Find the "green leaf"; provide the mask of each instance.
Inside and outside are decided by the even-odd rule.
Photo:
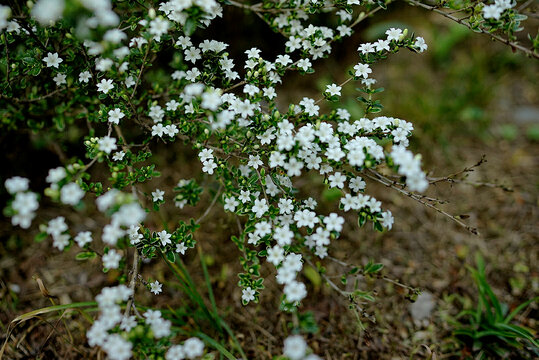
[[[371,302],[375,301],[374,295],[373,297],[370,292],[369,292],[357,290],[355,292],[354,290],[353,296],[357,298],[366,300]]]
[[[97,255],[95,252],[91,251],[84,251],[86,252],[81,252],[76,255],[75,258],[77,260],[87,260],[95,258]]]
[[[322,279],[318,271],[311,266],[306,266],[308,267],[304,267],[303,273],[310,281],[313,285],[315,287],[319,287],[321,284]]]
[[[195,335],[203,340],[210,346],[216,349],[217,350],[228,359],[231,360],[236,360],[237,358],[231,353],[221,344],[215,340],[204,333],[200,332],[195,333]]]
[[[379,272],[383,268],[383,264],[379,263],[373,263],[372,260],[364,267],[363,272],[366,275],[375,273]]]
[[[193,34],[196,29],[197,25],[197,21],[192,17],[189,17],[186,21],[184,27],[184,33],[189,36]]]
[[[58,305],[51,306],[35,310],[21,315],[13,319],[11,323],[18,323],[26,321],[43,314],[64,310],[80,308],[85,307],[96,307],[97,303],[94,301],[90,302],[83,302]]]
[[[167,260],[171,262],[175,262],[175,253],[171,251],[167,251],[169,252],[166,252],[166,256]]]
[[[39,233],[35,236],[34,240],[39,243],[40,242],[41,242],[47,238],[48,234],[45,232],[41,232]]]
[[[539,301],[539,297],[535,297],[523,303],[518,306],[505,318],[503,322],[506,324],[508,324],[516,315],[530,304],[533,302],[535,302]]]

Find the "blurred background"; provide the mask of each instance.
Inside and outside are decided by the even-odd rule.
[[[415,129],[410,148],[423,155],[423,168],[436,178],[448,175],[474,165],[485,155],[487,160],[459,183],[437,183],[426,194],[448,202],[439,207],[480,231],[476,236],[430,208],[367,180],[367,191],[377,197],[395,216],[393,231],[378,233],[368,225],[360,229],[354,216],[349,215],[343,236],[330,247],[330,255],[351,264],[364,265],[371,259],[385,265],[384,274],[423,291],[423,296],[413,306],[401,288],[388,282],[363,279],[361,287],[377,296],[375,302],[365,302],[364,309],[373,319],[361,319],[363,327],[348,309],[348,301],[327,287],[315,272],[307,271],[302,275],[310,294],[301,308],[306,336],[314,352],[327,359],[382,359],[427,358],[434,352],[441,358],[464,358],[472,352],[452,334],[457,313],[477,305],[477,290],[466,266],[474,266],[474,253],[481,252],[487,265],[487,278],[498,298],[511,308],[539,294],[538,242],[539,229],[539,62],[428,11],[398,3],[361,24],[354,36],[335,45],[332,58],[317,60],[313,76],[291,75],[277,91],[283,107],[306,96],[318,98],[328,84],[346,81],[348,69],[358,62],[357,45],[380,38],[389,27],[406,28],[425,39],[429,47],[425,53],[417,54],[404,50],[373,66],[372,76],[385,91],[377,95],[384,106],[382,114],[413,122]],[[9,219],[0,219],[0,323],[4,333],[14,316],[51,304],[40,291],[33,276],[38,275],[61,303],[92,300],[101,288],[123,274],[100,272],[100,259],[85,262],[73,260],[77,249],[59,255],[49,240],[34,242],[37,228],[26,231],[12,228]],[[236,222],[217,206],[195,236],[204,250],[218,305],[250,357],[264,359],[280,353],[283,339],[289,334],[291,317],[279,311],[278,295],[281,290],[269,276],[273,270],[263,265],[262,274],[268,277],[259,304],[242,307],[236,275],[239,269],[238,252],[228,238],[237,234]],[[2,181],[15,174],[30,177],[33,190],[45,189],[44,179],[49,168],[59,166],[64,154],[83,154],[76,129],[64,134],[60,144],[55,136],[18,131],[3,131],[0,135],[0,149],[3,154]],[[56,323],[34,321],[19,328],[9,341],[6,358],[27,358],[38,349],[47,358],[91,358],[97,354],[86,346],[83,332],[89,323],[81,316],[69,316],[71,344],[65,342],[67,331]],[[240,9],[225,9],[225,16],[199,36],[229,42],[231,56],[239,67],[245,49],[260,47],[263,58],[271,60],[285,51],[282,35],[272,33],[259,18]],[[150,188],[170,189],[182,178],[190,178],[201,171],[199,163],[190,148],[177,143],[173,151],[158,144],[153,150],[161,177],[146,185]],[[166,292],[156,297],[143,288],[136,294],[141,303],[164,308],[178,304],[182,295],[173,285],[167,268],[155,261],[144,265],[142,275],[165,283]],[[95,229],[96,234],[107,220],[95,216],[88,218],[88,209],[73,213],[44,201],[35,224],[62,214],[72,223]],[[172,222],[197,216],[212,197],[205,191],[203,205],[178,211],[172,207],[164,207],[164,217]],[[357,118],[363,115],[354,83],[343,88],[342,104]],[[318,193],[322,212],[338,208],[320,181],[304,178],[304,182]],[[530,329],[537,329],[537,306],[536,302],[515,320]],[[203,275],[194,250],[184,259],[194,279],[203,282]],[[338,281],[343,270],[327,261],[328,273]],[[522,37],[537,30],[538,19],[531,19]],[[212,189],[211,179],[200,177],[202,185]],[[145,81],[161,75],[149,73]],[[8,199],[2,187],[2,201]],[[522,358],[518,352],[511,356]]]

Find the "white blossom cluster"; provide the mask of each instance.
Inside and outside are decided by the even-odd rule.
[[[138,234],[139,224],[146,218],[146,213],[142,208],[139,203],[133,200],[130,195],[125,194],[116,189],[111,189],[106,193],[97,198],[96,203],[98,210],[105,213],[114,206],[120,205],[118,210],[111,215],[111,223],[107,225],[103,228],[103,232],[101,238],[104,243],[110,246],[115,246],[120,238],[128,235],[131,244],[137,244],[142,238],[142,234]],[[122,255],[113,249],[109,249],[107,253],[103,256],[103,263],[105,268],[112,269],[118,268]]]
[[[95,28],[98,26],[108,27],[118,25],[119,21],[119,17],[112,9],[112,5],[110,0],[101,0],[97,1],[93,0],[81,0],[80,3],[88,10],[92,12],[93,16],[87,18],[79,24],[89,28]],[[31,12],[32,16],[43,26],[53,25],[58,20],[61,18],[66,6],[66,0],[38,0],[33,6]]]
[[[505,11],[505,10],[513,8],[516,4],[516,1],[512,0],[494,0],[494,4],[488,5],[483,6],[483,17],[486,19],[492,19],[499,20]]]
[[[36,215],[35,212],[39,206],[37,194],[29,191],[29,179],[17,176],[5,180],[5,187],[9,194],[15,197],[14,198],[11,204],[11,208],[14,210],[15,214],[13,214],[11,219],[14,226],[19,226],[25,229],[28,229]]]
[[[103,162],[111,171],[111,185],[97,188],[96,208],[112,220],[102,228],[100,239],[104,246],[102,260],[104,269],[122,269],[126,247],[130,246],[144,256],[159,254],[173,260],[195,244],[181,228],[150,231],[144,222],[148,212],[158,212],[167,197],[165,190],[153,187],[146,192],[138,191],[135,186],[152,178],[139,168],[134,168],[135,148],[119,129],[125,126],[139,126],[146,137],[142,145],[149,147],[158,142],[190,141],[197,153],[202,173],[218,179],[224,189],[219,196],[225,210],[237,216],[242,231],[236,243],[244,255],[242,265],[246,272],[239,277],[243,304],[258,300],[262,284],[258,271],[260,261],[271,263],[276,269],[275,281],[283,287],[284,303],[297,307],[307,295],[307,286],[300,280],[305,258],[314,256],[324,260],[345,227],[345,213],[351,212],[381,231],[391,229],[394,221],[391,211],[382,209],[382,203],[366,193],[365,174],[383,165],[405,178],[408,189],[423,192],[428,185],[419,158],[406,149],[414,126],[405,120],[373,114],[374,100],[365,98],[365,115],[355,119],[344,107],[324,113],[323,100],[336,101],[343,93],[343,84],[328,84],[320,99],[301,97],[287,108],[278,106],[279,95],[277,89],[287,71],[313,72],[313,62],[330,54],[332,42],[351,35],[352,14],[319,1],[300,1],[296,7],[268,13],[266,20],[286,37],[284,52],[268,60],[256,46],[246,50],[241,61],[229,57],[227,42],[191,37],[195,13],[197,27],[209,26],[213,19],[222,15],[222,7],[214,0],[172,0],[160,3],[127,27],[119,28],[120,18],[108,0],[92,1],[82,0],[79,4],[91,14],[79,20],[85,61],[74,60],[61,46],[42,54],[38,61],[52,88],[61,93],[73,88],[92,95],[95,102],[87,106],[97,111],[87,116],[97,127],[84,141],[89,162],[50,169],[46,180],[51,185],[45,193],[55,200],[75,208],[91,194],[87,170],[94,162]],[[102,347],[110,359],[128,359],[137,345],[126,340],[130,331],[138,324],[144,324],[156,340],[172,336],[171,324],[158,310],[146,310],[143,320],[132,316],[124,319],[119,305],[134,295],[133,290],[121,285],[114,288],[105,288],[97,298],[101,315],[87,333],[89,345]],[[375,63],[401,48],[422,52],[428,48],[424,39],[407,37],[407,30],[388,28],[383,39],[358,46],[358,61],[349,72],[350,80],[361,81],[364,93],[373,94]],[[37,195],[29,192],[27,179],[13,178],[6,181],[6,187],[12,196],[13,224],[28,228],[37,208]],[[163,73],[170,78],[159,92],[150,96],[145,89],[143,70],[164,48],[171,48],[181,60],[172,63]],[[44,227],[53,240],[53,246],[62,251],[72,242],[89,252],[93,237],[91,231],[82,231],[72,238],[65,217],[57,216]],[[317,210],[317,198],[300,196],[302,177],[323,182],[327,189],[337,193],[336,209],[324,215]],[[61,20],[66,4],[65,0],[38,0],[30,12],[42,27],[48,27]],[[205,346],[200,339],[192,338],[167,350],[166,360],[193,358],[203,355]],[[316,359],[301,337],[293,336],[285,340],[284,355],[291,359]],[[178,183],[174,200],[178,209],[196,201],[198,188],[194,182],[183,180]],[[335,28],[314,25],[309,12],[326,6],[340,18]],[[0,7],[0,30],[16,28],[8,21],[10,8]],[[146,284],[156,296],[164,290],[158,280]],[[130,195],[122,191],[127,185],[134,190]],[[359,5],[359,0],[348,0],[347,5]]]
[[[148,327],[153,337],[158,340],[172,336],[171,322],[163,318],[160,310],[147,310],[141,319],[133,315],[126,317],[122,312],[120,303],[125,303],[133,294],[133,290],[124,285],[113,287],[105,287],[96,298],[99,309],[99,316],[86,333],[89,346],[99,346],[107,355],[109,360],[126,360],[131,358],[134,344],[128,340],[128,334],[138,325],[142,324]],[[193,359],[203,355],[204,349],[204,343],[196,337],[188,338],[182,345],[172,345],[165,354],[166,360]]]
[[[137,325],[136,316],[124,317],[119,302],[125,302],[133,295],[133,291],[123,284],[115,287],[105,287],[96,298],[100,312],[99,317],[92,325],[86,334],[89,346],[99,346],[106,352],[109,359],[114,360],[126,360],[130,358],[132,354],[132,343],[127,340],[118,333],[112,334],[109,332],[118,326],[124,331],[128,332]]]
[[[302,269],[302,256],[294,246],[304,246],[320,258],[326,257],[331,240],[338,238],[345,219],[336,213],[325,216],[315,212],[316,202],[313,198],[302,203],[292,195],[296,190],[292,180],[302,175],[316,173],[323,177],[329,186],[343,192],[339,204],[343,211],[363,212],[387,229],[392,228],[393,218],[390,211],[382,211],[380,202],[365,193],[365,182],[353,170],[376,167],[393,155],[399,173],[405,176],[411,190],[423,191],[427,185],[417,157],[403,156],[410,153],[395,150],[406,147],[413,127],[408,121],[384,116],[354,120],[346,109],[339,109],[332,115],[321,114],[319,102],[305,96],[283,116],[266,113],[262,107],[263,102],[275,103],[277,96],[275,86],[281,82],[281,74],[292,67],[308,73],[312,70],[312,62],[330,52],[330,43],[338,37],[350,35],[344,24],[335,31],[324,26],[302,25],[310,19],[301,9],[298,13],[283,12],[272,21],[287,34],[286,51],[291,54],[302,50],[301,59],[294,61],[289,54],[278,55],[274,62],[262,58],[260,49],[252,48],[246,51],[244,84],[238,93],[229,92],[219,86],[200,82],[205,74],[215,74],[229,82],[239,80],[239,73],[225,51],[230,44],[207,39],[196,45],[185,33],[172,40],[182,54],[188,69],[172,71],[171,78],[180,84],[181,92],[162,103],[152,101],[146,114],[150,124],[152,137],[172,141],[179,139],[182,122],[176,119],[189,119],[209,127],[204,130],[208,136],[225,136],[229,130],[240,134],[237,141],[248,141],[253,149],[237,168],[243,178],[258,177],[258,182],[236,183],[234,188],[227,189],[223,200],[225,210],[241,215],[252,214],[254,229],[244,234],[249,246],[266,248],[268,262],[277,267],[277,281],[283,285],[288,303],[299,303],[307,294],[305,285],[295,280]],[[207,13],[219,14],[220,6],[213,1],[188,3],[169,1],[160,4],[158,9],[163,15],[154,14],[138,23],[140,35],[130,38],[119,29],[108,30],[103,37],[114,49],[111,57],[102,57],[103,43],[86,40],[85,45],[94,62],[94,73],[98,75],[97,91],[105,95],[123,89],[131,89],[137,84],[136,75],[130,67],[129,56],[133,51],[147,51],[151,41],[159,42],[172,31],[175,22],[184,27],[190,6],[197,6]],[[112,222],[103,228],[102,240],[106,245],[115,246],[120,238],[127,236],[134,247],[143,239],[139,225],[146,215],[138,203],[130,202],[122,205],[112,216]],[[354,66],[351,74],[369,87],[374,83],[369,57],[391,51],[407,36],[403,29],[391,28],[386,31],[387,38],[359,46],[358,50],[363,60]],[[204,174],[215,175],[220,163],[233,170],[235,164],[219,156],[213,147],[203,147],[198,154]],[[89,144],[106,155],[113,154],[112,161],[122,161],[127,153],[118,150],[117,139],[112,136],[91,139]],[[75,206],[85,194],[74,182],[61,186],[61,201]],[[126,116],[128,105],[116,104],[104,112],[104,118],[110,125],[119,125]],[[69,236],[63,226],[48,225],[56,248],[62,249],[69,244]],[[119,191],[112,189],[97,200],[99,211],[106,212],[121,198]],[[110,248],[102,257],[105,268],[119,268],[122,253]],[[163,230],[155,233],[158,245],[164,250],[173,245],[170,232]],[[48,68],[59,69],[64,62],[58,53],[48,53],[43,60]],[[242,299],[246,303],[255,299],[256,289],[244,284]],[[389,138],[395,145],[393,151],[388,152],[372,138]],[[59,167],[49,174],[53,187],[66,176]],[[329,96],[340,97],[342,87],[331,83],[324,92]],[[164,202],[164,190],[156,189],[151,192],[153,202],[158,205]],[[86,69],[79,74],[79,84],[86,87],[93,73]],[[416,51],[424,51],[427,47],[422,37],[411,44]],[[187,248],[184,243],[178,242],[174,252],[184,254]],[[58,85],[65,82],[65,76],[59,72],[54,80]],[[343,23],[352,19],[344,12],[338,12]],[[175,204],[181,208],[186,202],[179,198]],[[274,121],[270,126],[254,125]],[[260,178],[259,171],[268,172]]]
[[[414,155],[402,146],[394,146],[391,155],[394,161],[399,167],[398,172],[406,177],[409,188],[413,191],[417,191],[424,192],[428,186],[428,182],[424,173],[420,167],[420,155]]]

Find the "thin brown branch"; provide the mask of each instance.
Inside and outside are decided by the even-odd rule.
[[[367,169],[364,173],[365,176],[386,186],[392,188],[405,195],[430,208],[447,217],[468,231],[475,235],[479,234],[477,229],[469,226],[463,222],[457,217],[448,213],[445,211],[437,207],[430,202],[424,200],[424,196],[410,192],[401,187],[397,186],[395,182],[385,177],[376,171],[371,169]]]
[[[200,224],[204,218],[208,215],[212,208],[215,204],[221,192],[222,188],[222,184],[220,184],[219,188],[216,193],[214,197],[209,205],[206,209],[204,213],[195,221],[198,224]]]
[[[539,54],[530,49],[523,46],[515,42],[493,33],[492,33],[482,27],[477,29],[482,33],[488,36],[497,41],[510,46],[514,49],[518,50],[524,53],[528,56],[539,60]],[[433,12],[437,13],[466,27],[472,30],[472,26],[468,23],[464,21],[467,18],[458,18],[452,15],[447,12],[442,10],[437,6],[426,4],[419,1],[413,0],[404,0],[414,6],[418,6]]]

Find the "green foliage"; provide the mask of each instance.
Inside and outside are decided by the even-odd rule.
[[[485,272],[485,264],[481,254],[476,254],[477,269],[468,267],[475,282],[478,290],[477,308],[470,310],[463,310],[457,317],[457,322],[453,334],[471,348],[480,360],[493,356],[505,357],[510,351],[521,350],[526,351],[529,356],[539,356],[539,345],[532,331],[522,326],[511,324],[512,320],[530,304],[538,301],[539,297],[533,298],[517,306],[510,313],[507,305],[500,302],[487,282]]]

